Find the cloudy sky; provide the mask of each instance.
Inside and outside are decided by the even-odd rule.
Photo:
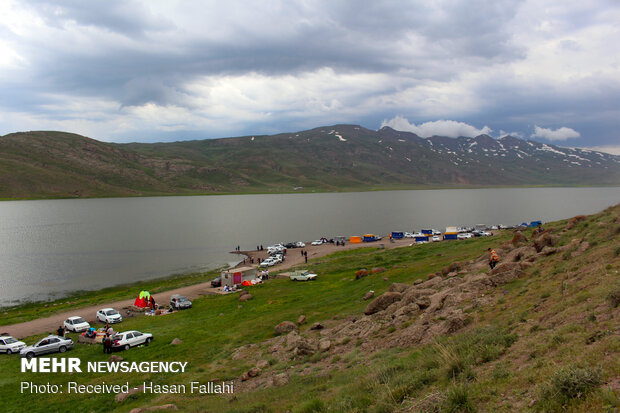
[[[0,0],[0,135],[16,131],[49,129],[74,132],[105,141],[161,141],[289,132],[338,123],[356,123],[375,130],[385,125],[423,135],[474,136],[482,132],[498,137],[507,133],[564,146],[599,147],[620,146],[620,2],[613,0],[546,0],[332,1],[225,1],[93,0],[88,1]]]

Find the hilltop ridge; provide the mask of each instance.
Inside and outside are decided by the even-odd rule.
[[[410,132],[402,132],[386,127],[375,131],[354,125],[334,125],[294,133],[161,143],[141,143],[119,144],[102,142],[71,133],[42,131],[14,133],[0,137],[0,198],[93,197],[114,196],[311,191],[338,191],[453,187],[564,185],[620,185],[620,156],[576,148],[564,148],[509,136],[496,140],[484,134],[473,138],[460,137],[456,139],[438,136],[424,139]]]

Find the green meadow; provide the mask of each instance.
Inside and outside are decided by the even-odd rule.
[[[427,344],[401,348],[379,348],[371,352],[361,352],[359,339],[345,351],[336,346],[331,351],[285,361],[270,356],[267,340],[274,337],[274,325],[306,315],[308,321],[299,330],[306,335],[313,322],[333,322],[362,313],[367,303],[361,297],[371,289],[377,297],[395,282],[412,283],[454,262],[476,259],[488,249],[512,239],[511,231],[493,237],[429,244],[386,250],[373,247],[340,252],[310,262],[308,268],[320,275],[314,282],[292,282],[286,279],[274,279],[249,289],[254,299],[240,303],[237,294],[205,297],[195,300],[193,309],[162,316],[128,318],[119,326],[121,330],[135,329],[155,335],[152,344],[118,353],[127,361],[187,361],[188,366],[185,374],[89,373],[20,373],[20,360],[18,356],[0,357],[0,396],[5,412],[57,412],[75,409],[88,412],[128,412],[134,408],[174,403],[181,411],[198,412],[429,411],[617,411],[620,404],[614,383],[620,370],[618,352],[617,307],[612,306],[614,291],[620,291],[620,229],[615,232],[618,207],[591,217],[560,237],[560,243],[566,243],[576,236],[591,240],[589,252],[574,259],[569,256],[549,256],[536,262],[523,277],[493,291],[493,303],[469,314],[471,321],[462,331]],[[20,382],[63,384],[73,380],[81,384],[125,384],[133,387],[150,380],[155,384],[187,384],[193,381],[237,381],[262,358],[270,363],[263,373],[286,372],[291,380],[283,386],[237,391],[234,395],[164,394],[134,394],[121,403],[114,402],[114,395],[20,394]],[[83,362],[108,360],[101,347],[77,344],[65,357],[79,357]],[[252,344],[262,356],[231,357],[237,348]],[[383,266],[386,271],[354,281],[356,270]],[[566,224],[566,220],[545,226],[559,232]],[[567,275],[581,271],[583,277],[569,284]],[[119,289],[102,293],[106,298],[123,296]],[[14,310],[26,318],[36,315],[22,307]],[[386,337],[396,330],[392,327],[378,331],[378,337]],[[587,338],[598,331],[602,332],[589,344]],[[169,345],[175,337],[184,341],[179,345]],[[98,303],[96,292],[88,304]],[[24,340],[31,345],[39,336]]]

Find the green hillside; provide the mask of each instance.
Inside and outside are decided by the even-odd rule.
[[[352,125],[334,125],[290,134],[145,144],[111,144],[64,132],[25,132],[0,136],[0,198],[94,197],[193,194],[404,189],[436,187],[520,186],[527,185],[620,185],[620,157],[589,151],[555,147],[509,137],[498,140],[485,136],[455,139],[438,137],[423,139],[412,134],[385,128],[375,131]]]
[[[137,329],[155,334],[152,345],[119,353],[128,361],[188,361],[187,374],[20,374],[18,357],[0,357],[0,392],[5,412],[56,412],[78,405],[83,411],[127,412],[170,403],[183,412],[258,412],[425,412],[522,411],[571,412],[617,411],[620,406],[620,329],[620,205],[595,215],[546,224],[547,233],[537,236],[530,230],[523,232],[527,239],[513,244],[514,233],[508,230],[494,237],[420,245],[390,250],[371,248],[341,252],[309,262],[311,269],[319,274],[318,280],[306,283],[277,279],[249,289],[254,298],[241,303],[236,295],[205,297],[195,300],[193,309],[159,317],[134,317],[123,322],[123,329]],[[235,381],[234,395],[162,394],[135,394],[120,402],[109,394],[81,395],[21,395],[18,390],[20,381],[63,384],[72,379],[84,384],[129,382],[132,387],[149,380],[156,384]],[[66,355],[81,358],[83,362],[108,360],[99,347],[80,345]],[[298,331],[276,337],[273,327],[285,320],[296,322],[301,314],[307,318]],[[494,271],[488,271],[486,248],[495,247],[502,260]],[[355,272],[362,268],[378,268],[376,273],[355,281]],[[372,289],[375,298],[365,301],[362,297]],[[174,337],[182,340],[182,344],[170,345]],[[322,323],[323,330],[312,329],[315,323]],[[384,307],[386,296],[394,303]]]

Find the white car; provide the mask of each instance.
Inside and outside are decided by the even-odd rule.
[[[22,349],[26,347],[25,343],[16,339],[11,336],[0,336],[0,353],[4,353],[8,354],[19,353]]]
[[[259,264],[260,267],[270,267],[275,265],[278,263],[275,259],[271,258],[267,258],[269,259],[266,259]]]
[[[470,233],[459,233],[457,236],[458,239],[460,240],[472,238],[474,236]]]
[[[103,323],[107,323],[109,324],[122,322],[122,317],[120,313],[116,310],[112,308],[105,308],[97,311],[96,316],[99,321]]]
[[[139,346],[143,344],[148,345],[153,339],[153,335],[149,333],[144,333],[134,330],[130,330],[132,331],[128,331],[115,334],[112,338],[112,349],[120,349],[127,350],[131,347]]]
[[[297,248],[303,248],[305,247],[305,243],[300,241],[299,241],[295,243]]]
[[[318,276],[318,275],[309,271],[296,271],[290,275],[290,279],[293,281],[304,281],[315,280]]]
[[[76,333],[85,331],[90,328],[90,324],[81,317],[77,316],[72,316],[64,321],[64,326],[66,330],[76,332]]]
[[[409,232],[404,232],[404,237],[407,238],[414,238],[414,234]]]
[[[440,237],[436,235],[432,237],[432,241],[434,242],[441,241]]]
[[[432,231],[433,235],[441,235],[441,232],[438,230],[433,229]]]
[[[484,231],[479,234],[484,237],[491,236],[492,236],[492,234],[488,232]]]
[[[323,244],[323,241],[321,240],[316,240],[311,243],[312,246],[318,246]]]

